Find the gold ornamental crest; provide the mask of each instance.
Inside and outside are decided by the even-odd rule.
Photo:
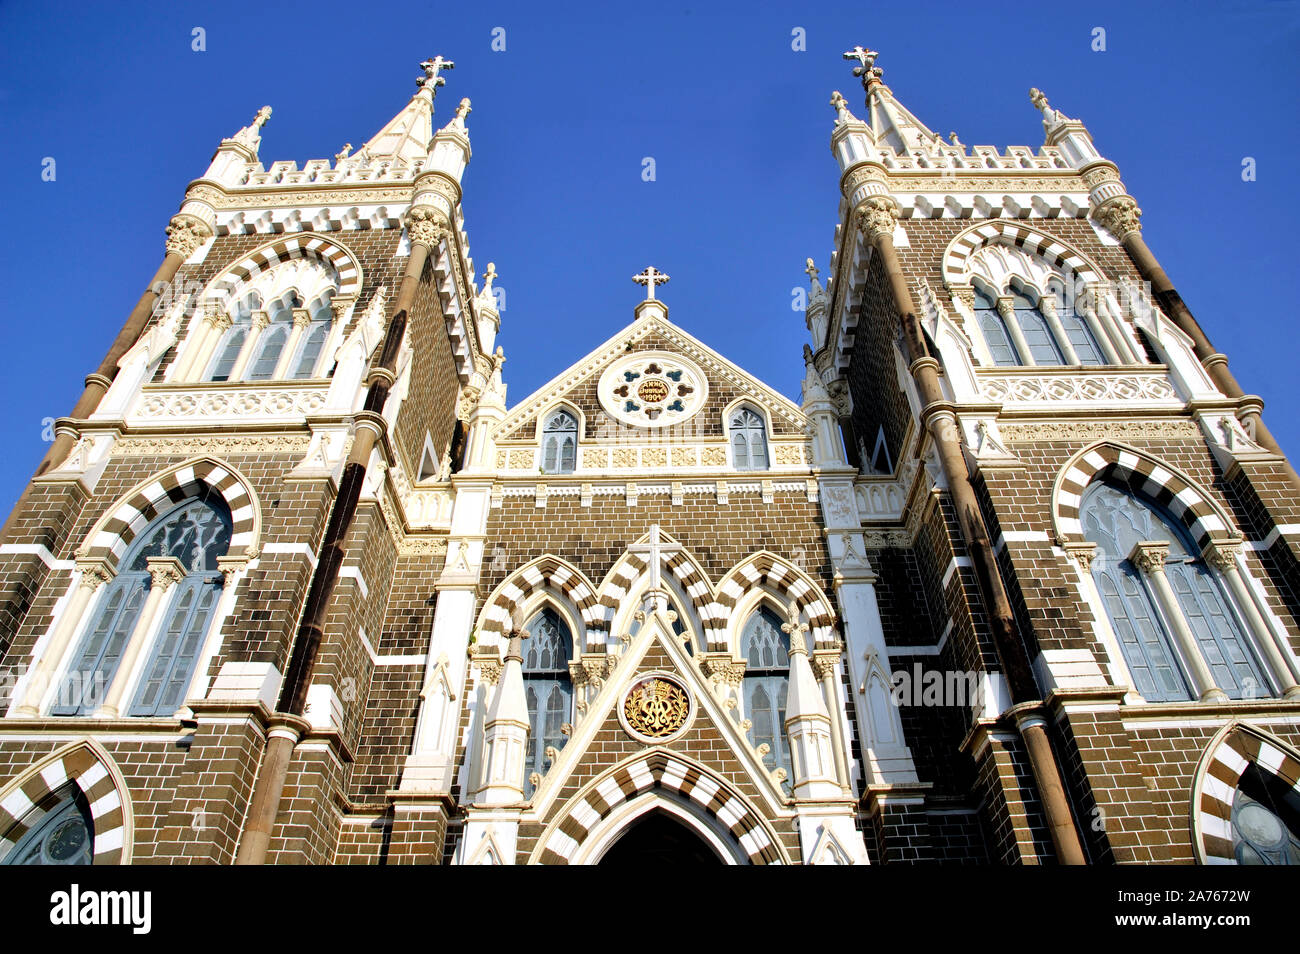
[[[686,723],[690,710],[690,699],[685,689],[674,681],[661,676],[653,676],[638,681],[628,691],[623,702],[623,714],[627,727],[636,734],[651,739],[663,739],[679,731]]]

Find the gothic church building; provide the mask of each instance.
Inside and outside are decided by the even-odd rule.
[[[793,402],[669,319],[669,277],[649,266],[628,289],[629,322],[535,392],[509,404],[494,267],[472,260],[460,201],[470,149],[469,100],[434,122],[446,60],[427,60],[412,100],[354,155],[266,165],[258,155],[269,108],[221,145],[170,223],[158,272],[68,415],[0,536],[0,863],[586,864],[667,861],[719,864],[1288,864],[1300,862],[1300,491],[1294,469],[1143,239],[1138,205],[1085,128],[1032,90],[1045,141],[1002,149],[942,140],[893,95],[868,49],[849,53],[864,99],[833,95],[826,197],[839,192],[834,254],[819,267],[809,259],[802,401]]]

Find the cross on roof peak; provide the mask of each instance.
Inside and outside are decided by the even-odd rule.
[[[865,89],[871,79],[881,77],[882,71],[874,66],[878,52],[857,45],[852,50],[844,52],[841,57],[846,60],[857,60],[859,65],[853,68],[853,75],[861,78]]]
[[[633,281],[647,287],[647,300],[655,300],[655,287],[660,284],[664,284],[670,280],[670,276],[659,271],[654,266],[649,266],[642,272],[633,276]]]
[[[648,588],[653,591],[661,590],[661,566],[663,558],[683,551],[682,547],[663,538],[662,532],[658,524],[651,524],[646,542],[634,544],[628,547],[628,552],[646,558],[650,575]]]

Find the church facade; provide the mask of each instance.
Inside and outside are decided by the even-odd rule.
[[[836,249],[820,268],[808,259],[802,401],[790,400],[669,319],[668,275],[646,267],[625,326],[523,400],[508,404],[495,266],[475,266],[460,203],[470,147],[468,99],[440,126],[432,115],[449,61],[428,60],[410,103],[355,154],[265,166],[258,154],[270,107],[221,145],[168,226],[162,265],[53,441],[0,537],[0,863],[584,864],[657,861],[739,864],[1283,864],[1300,862],[1300,489],[1295,471],[1141,236],[1140,209],[1084,127],[1032,91],[1045,136],[1041,147],[971,147],[936,136],[886,85],[870,49],[846,53],[865,95],[860,107],[835,93],[829,142],[839,169]]]

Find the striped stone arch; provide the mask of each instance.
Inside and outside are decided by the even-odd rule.
[[[943,275],[945,284],[966,284],[968,260],[977,249],[989,244],[998,243],[1022,248],[1025,252],[1036,255],[1080,280],[1088,283],[1103,281],[1102,271],[1081,253],[1067,246],[1058,238],[1023,223],[998,221],[975,226],[962,232],[948,245],[943,257]]]
[[[529,860],[529,864],[568,865],[578,856],[583,844],[600,823],[626,802],[655,790],[690,803],[716,819],[735,842],[740,856],[757,865],[789,863],[776,838],[747,800],[725,781],[686,757],[666,749],[652,749],[609,771],[566,802],[563,812],[547,826]]]
[[[1079,509],[1084,489],[1094,480],[1111,477],[1125,483],[1135,492],[1163,506],[1187,528],[1200,549],[1211,541],[1239,539],[1239,535],[1228,516],[1190,477],[1140,450],[1115,442],[1106,441],[1093,444],[1077,453],[1062,469],[1056,480],[1052,497],[1052,517],[1057,543],[1061,545],[1084,542]]]
[[[258,249],[221,273],[207,290],[206,298],[226,299],[239,283],[251,279],[283,262],[304,258],[312,258],[330,264],[339,278],[338,295],[358,295],[362,287],[362,270],[357,257],[346,247],[334,240],[312,233],[301,233],[282,238]]]
[[[1251,765],[1256,765],[1265,772],[1274,776],[1287,786],[1300,792],[1300,752],[1265,731],[1245,723],[1233,722],[1221,729],[1210,742],[1199,764],[1192,790],[1190,811],[1193,844],[1199,861],[1204,864],[1221,865],[1237,864],[1231,822],[1232,807],[1242,776]]]
[[[206,488],[222,497],[230,510],[233,530],[228,555],[251,558],[256,555],[260,533],[260,505],[248,481],[231,466],[211,458],[196,458],[177,465],[140,483],[108,508],[92,528],[81,556],[101,560],[114,569],[136,535],[161,513]]]
[[[496,588],[486,602],[481,617],[479,628],[486,633],[502,634],[507,631],[515,608],[522,605],[534,592],[550,588],[562,593],[576,606],[589,633],[596,627],[600,616],[595,590],[583,573],[561,558],[551,555],[545,555],[532,561],[511,575]]]
[[[601,634],[608,634],[619,609],[640,580],[648,574],[648,562],[641,556],[627,551],[608,572],[599,589],[600,616],[596,628]],[[677,582],[705,627],[709,625],[705,614],[713,599],[713,586],[701,564],[686,547],[666,557],[662,565]],[[666,542],[679,545],[668,533],[662,532]],[[644,543],[649,536],[648,532],[637,539],[634,545]]]
[[[780,595],[783,603],[795,602],[809,617],[810,632],[815,644],[831,644],[835,617],[831,603],[822,590],[809,576],[788,560],[770,551],[761,551],[744,559],[723,578],[714,601],[709,608],[705,624],[710,652],[728,649],[726,631],[730,615],[742,598],[757,587],[764,586]]]
[[[132,819],[128,789],[111,756],[95,741],[87,739],[64,746],[28,768],[0,792],[0,860],[52,809],[69,783],[76,785],[88,803],[93,821],[93,864],[130,864],[132,841]]]

